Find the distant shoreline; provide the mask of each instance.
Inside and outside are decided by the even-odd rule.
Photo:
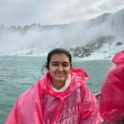
[[[112,58],[106,58],[100,57],[102,58],[98,57],[95,57],[97,58],[93,57],[87,56],[89,57],[80,58],[76,57],[72,57],[73,59],[73,61],[78,61],[79,60],[86,61],[99,60],[112,60]],[[0,57],[47,57],[47,55],[0,55]]]

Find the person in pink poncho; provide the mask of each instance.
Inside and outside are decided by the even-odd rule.
[[[110,124],[124,124],[124,92],[124,50],[121,51],[116,53],[113,58],[112,61],[112,63],[107,72],[103,81],[101,89],[100,107],[100,113],[103,119],[104,120]]]
[[[95,97],[88,88],[85,83],[88,78],[88,76],[86,72],[80,68],[78,69],[72,67],[72,59],[70,53],[66,50],[61,48],[57,48],[49,52],[45,66],[47,70],[47,73],[42,77],[30,88],[25,92],[19,96],[16,102],[9,115],[4,124],[101,124],[98,107],[97,101]]]

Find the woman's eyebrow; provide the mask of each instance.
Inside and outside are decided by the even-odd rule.
[[[56,61],[52,61],[54,62],[50,62],[53,63],[60,63]]]
[[[54,61],[52,62],[50,63],[59,63],[61,62],[56,61]],[[67,64],[69,64],[69,62],[63,62],[61,63]]]
[[[65,64],[69,64],[69,62],[62,62]]]

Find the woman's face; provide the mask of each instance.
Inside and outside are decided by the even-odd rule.
[[[65,83],[65,81],[67,78],[70,72],[71,66],[69,60],[69,59],[66,54],[62,53],[60,53],[52,55],[49,65],[49,67],[48,71],[49,71],[52,78],[53,87],[56,87],[54,88],[59,89],[63,87]]]

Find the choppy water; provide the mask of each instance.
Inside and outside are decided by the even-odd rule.
[[[0,124],[3,124],[11,109],[17,97],[23,92],[27,89],[33,84],[42,76],[42,71],[41,73],[42,66],[45,62],[46,57],[20,57],[14,56],[16,57],[8,56],[1,56],[0,59]],[[89,76],[89,80],[87,82],[88,87],[90,88],[93,93],[100,91],[101,84],[104,77],[105,73],[112,62],[109,60],[100,60],[86,61],[82,61],[82,59],[78,61],[73,61],[73,65],[76,67],[78,67],[82,68],[87,71]]]

